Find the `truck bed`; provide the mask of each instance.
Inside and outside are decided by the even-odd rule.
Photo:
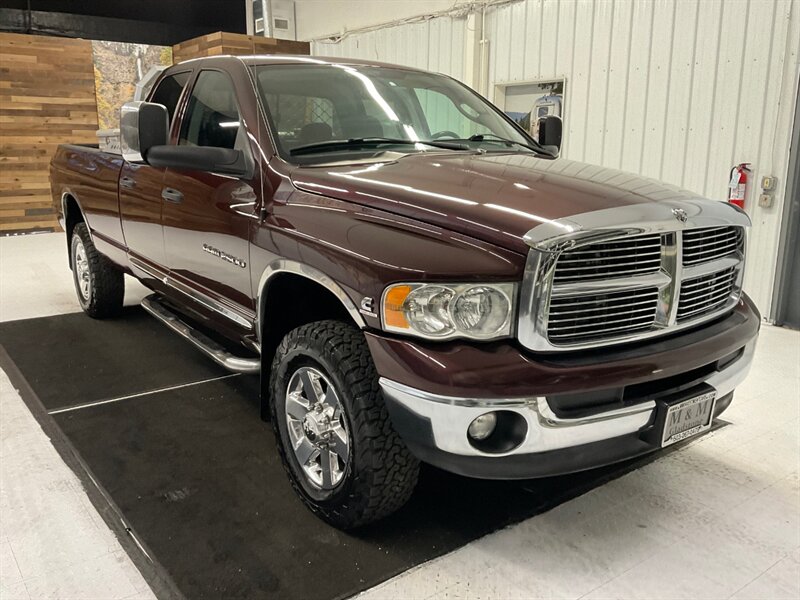
[[[50,171],[51,191],[55,210],[60,224],[69,235],[71,228],[65,217],[69,203],[76,203],[94,237],[100,240],[101,245],[116,247],[117,252],[124,251],[125,245],[120,219],[119,204],[119,177],[123,164],[123,156],[100,150],[98,144],[61,144],[58,148],[51,162]]]

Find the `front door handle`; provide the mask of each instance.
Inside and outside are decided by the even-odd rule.
[[[119,186],[127,189],[131,189],[135,187],[136,181],[132,178],[127,176],[123,176],[119,181]]]
[[[183,202],[183,194],[178,190],[171,188],[163,188],[161,196],[165,201],[177,204]]]

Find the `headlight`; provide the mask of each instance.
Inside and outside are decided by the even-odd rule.
[[[390,286],[384,292],[382,302],[383,327],[388,331],[410,334],[431,339],[447,339],[457,337],[480,339],[492,339],[511,335],[515,299],[515,284],[420,284],[404,283]]]

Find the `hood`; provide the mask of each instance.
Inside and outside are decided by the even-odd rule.
[[[697,200],[698,196],[676,187],[634,174],[559,158],[555,159],[538,158],[527,154],[499,154],[422,153],[406,155],[393,161],[368,164],[339,164],[297,168],[292,174],[292,182],[299,189],[395,213],[477,238],[513,251],[526,253],[528,248],[522,237],[538,225],[584,213],[638,204],[680,200]]]

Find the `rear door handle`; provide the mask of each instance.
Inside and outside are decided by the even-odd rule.
[[[183,202],[183,194],[178,190],[171,188],[164,188],[162,191],[162,197],[165,201],[177,204]]]
[[[135,187],[136,183],[134,179],[130,177],[124,176],[119,181],[119,185],[124,188],[131,189]]]

